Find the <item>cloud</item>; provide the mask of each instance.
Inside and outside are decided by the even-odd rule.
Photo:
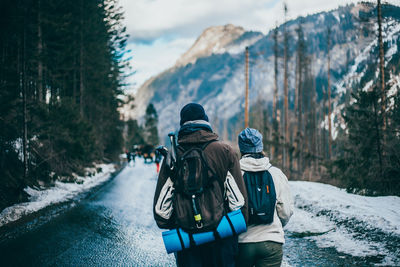
[[[185,52],[194,42],[196,38],[182,38],[172,39],[158,38],[151,43],[151,45],[141,42],[130,42],[126,48],[132,51],[126,56],[132,58],[130,62],[133,69],[136,73],[128,78],[129,88],[136,88],[146,81],[150,77],[159,73],[174,65],[179,56]]]
[[[253,21],[254,24],[260,21],[258,18],[253,19],[252,13],[256,10],[262,8],[267,8],[278,4],[280,0],[248,0],[244,1],[230,0],[203,0],[199,1],[179,0],[155,0],[151,1],[145,0],[138,0],[134,1],[128,0],[121,0],[120,2],[125,10],[126,23],[133,40],[149,40],[156,39],[163,36],[176,35],[184,37],[199,35],[203,29],[212,26],[230,23],[237,24],[248,21]]]
[[[283,21],[282,0],[276,0],[192,0],[120,0],[120,4],[124,7],[126,20],[129,32],[133,41],[140,42],[150,42],[161,37],[165,38],[169,36],[182,37],[190,37],[197,36],[207,27],[231,23],[235,25],[241,26],[248,30],[253,30],[265,32],[274,26],[276,20],[281,24]],[[287,4],[289,9],[289,19],[302,15],[335,8],[340,5],[357,2],[356,0],[301,0],[287,0]]]
[[[145,80],[174,65],[175,61],[191,46],[203,30],[211,26],[224,25],[229,23],[243,27],[247,30],[259,31],[266,33],[274,27],[276,23],[280,24],[284,21],[283,8],[283,1],[279,0],[119,0],[125,12],[125,20],[130,38],[128,48],[133,50],[131,64],[137,73],[129,78],[129,82],[135,87],[142,84]],[[288,7],[288,19],[295,18],[300,15],[304,16],[318,12],[334,9],[341,5],[359,2],[356,0],[286,0]],[[399,4],[399,0],[389,0],[393,4]]]

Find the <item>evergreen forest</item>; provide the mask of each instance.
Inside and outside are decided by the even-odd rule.
[[[123,15],[115,0],[73,0],[69,1],[55,0],[5,0],[0,2],[0,178],[0,210],[14,202],[26,200],[26,195],[23,190],[26,186],[37,187],[50,185],[57,180],[68,179],[73,174],[84,175],[83,170],[95,162],[114,162],[123,149],[123,125],[117,108],[122,104],[118,97],[123,93],[124,77],[122,71],[128,64],[123,58],[128,35],[122,23]]]

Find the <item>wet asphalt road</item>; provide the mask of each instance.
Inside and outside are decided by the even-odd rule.
[[[74,203],[68,203],[58,208],[57,212],[50,210],[15,227],[7,233],[1,233],[0,252],[0,266],[175,266],[174,256],[167,254],[162,242],[161,233],[154,222],[152,214],[152,204],[156,181],[155,165],[137,162],[136,166],[128,166],[109,182],[93,193]],[[332,248],[318,248],[313,241],[299,237],[292,237],[289,233],[284,249],[284,265],[297,266],[371,266],[367,261],[338,253]]]

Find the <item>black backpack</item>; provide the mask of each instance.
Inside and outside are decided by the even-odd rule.
[[[174,212],[177,225],[189,233],[203,232],[208,231],[215,231],[218,225],[225,213],[224,204],[223,185],[218,177],[209,167],[204,157],[203,151],[210,142],[199,146],[191,146],[186,149],[179,145],[177,150],[181,152],[177,159],[177,168],[174,180],[175,191],[173,201]]]
[[[276,202],[276,193],[274,183],[271,174],[266,169],[265,171],[255,172],[245,171],[243,176],[246,186],[248,195],[249,215],[249,224],[269,224],[273,222],[273,218],[275,210]]]

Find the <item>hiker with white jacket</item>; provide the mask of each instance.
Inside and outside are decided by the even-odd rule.
[[[282,261],[283,252],[282,247],[285,241],[283,228],[288,222],[293,213],[294,205],[287,178],[283,172],[278,168],[271,165],[268,158],[263,153],[263,148],[262,135],[255,129],[247,128],[238,135],[238,142],[241,154],[240,164],[247,189],[249,202],[248,211],[249,224],[247,232],[243,233],[239,236],[239,255],[237,261],[237,266],[280,266]],[[261,193],[263,205],[264,211],[257,211],[258,207],[252,207],[260,204],[260,195],[256,196],[252,196],[252,192],[256,195]],[[257,187],[255,191],[251,187]]]

